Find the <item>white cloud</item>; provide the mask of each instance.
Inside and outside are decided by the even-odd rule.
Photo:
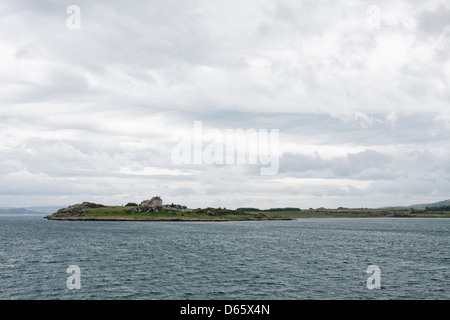
[[[217,205],[231,207],[253,205],[302,206],[383,204],[383,200],[395,202],[392,194],[405,201],[421,195],[423,201],[445,195],[450,169],[447,165],[450,129],[448,108],[450,67],[448,5],[441,1],[426,1],[419,4],[403,1],[378,1],[380,27],[368,28],[371,2],[261,1],[136,1],[129,3],[118,1],[77,1],[81,11],[81,30],[69,30],[66,26],[66,2],[21,0],[1,5],[0,35],[0,188],[4,206],[26,202],[30,205],[82,201],[89,198],[110,203],[139,201],[155,193],[189,206]],[[280,129],[280,174],[261,178],[257,166],[177,165],[171,162],[172,133],[177,129],[191,130],[196,119],[213,129]],[[402,183],[412,186],[401,188]]]

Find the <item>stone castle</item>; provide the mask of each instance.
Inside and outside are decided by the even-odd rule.
[[[163,206],[163,202],[161,197],[160,196],[156,196],[149,200],[145,200],[141,202],[140,206],[143,207],[147,207],[154,208],[161,207]]]

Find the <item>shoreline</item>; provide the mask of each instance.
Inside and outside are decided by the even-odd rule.
[[[112,218],[88,217],[84,218],[80,217],[57,217],[45,216],[44,219],[58,221],[129,221],[160,222],[221,222],[244,221],[275,221],[296,220],[293,218],[279,218],[257,219],[246,218],[244,219],[199,219],[193,218],[189,219],[175,218],[165,218],[145,219],[123,218]]]
[[[222,222],[245,221],[289,221],[305,219],[331,219],[342,219],[365,218],[450,218],[445,216],[441,217],[437,216],[420,216],[422,215],[414,216],[409,216],[338,216],[319,216],[315,217],[311,216],[297,217],[286,217],[259,219],[246,218],[242,219],[225,219],[221,218],[211,219],[185,218],[164,218],[146,219],[124,218],[92,217],[58,217],[44,216],[43,218],[48,220],[59,221],[127,221],[134,222],[132,221],[142,222],[140,221],[147,222]]]

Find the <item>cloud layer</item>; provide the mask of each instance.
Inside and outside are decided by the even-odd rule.
[[[120,1],[33,1],[19,0],[0,6],[0,206],[67,205],[82,201],[96,201],[108,204],[122,204],[161,195],[165,201],[184,204],[190,207],[217,206],[233,208],[241,206],[276,207],[281,206],[314,207],[360,206],[367,207],[419,203],[449,198],[450,164],[450,86],[450,6],[444,1],[423,1],[419,4],[408,1],[354,1],[135,1],[128,3]],[[274,176],[261,176],[258,165],[175,164],[170,155],[174,145],[173,132],[182,129],[192,132],[195,121],[202,121],[204,127],[224,132],[228,129],[279,129],[280,169]],[[80,29],[67,28],[69,4],[80,7]]]

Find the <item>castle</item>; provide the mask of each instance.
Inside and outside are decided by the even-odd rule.
[[[140,206],[143,207],[149,207],[153,208],[162,207],[163,203],[162,199],[160,196],[156,196],[149,200],[145,200],[141,202]]]

